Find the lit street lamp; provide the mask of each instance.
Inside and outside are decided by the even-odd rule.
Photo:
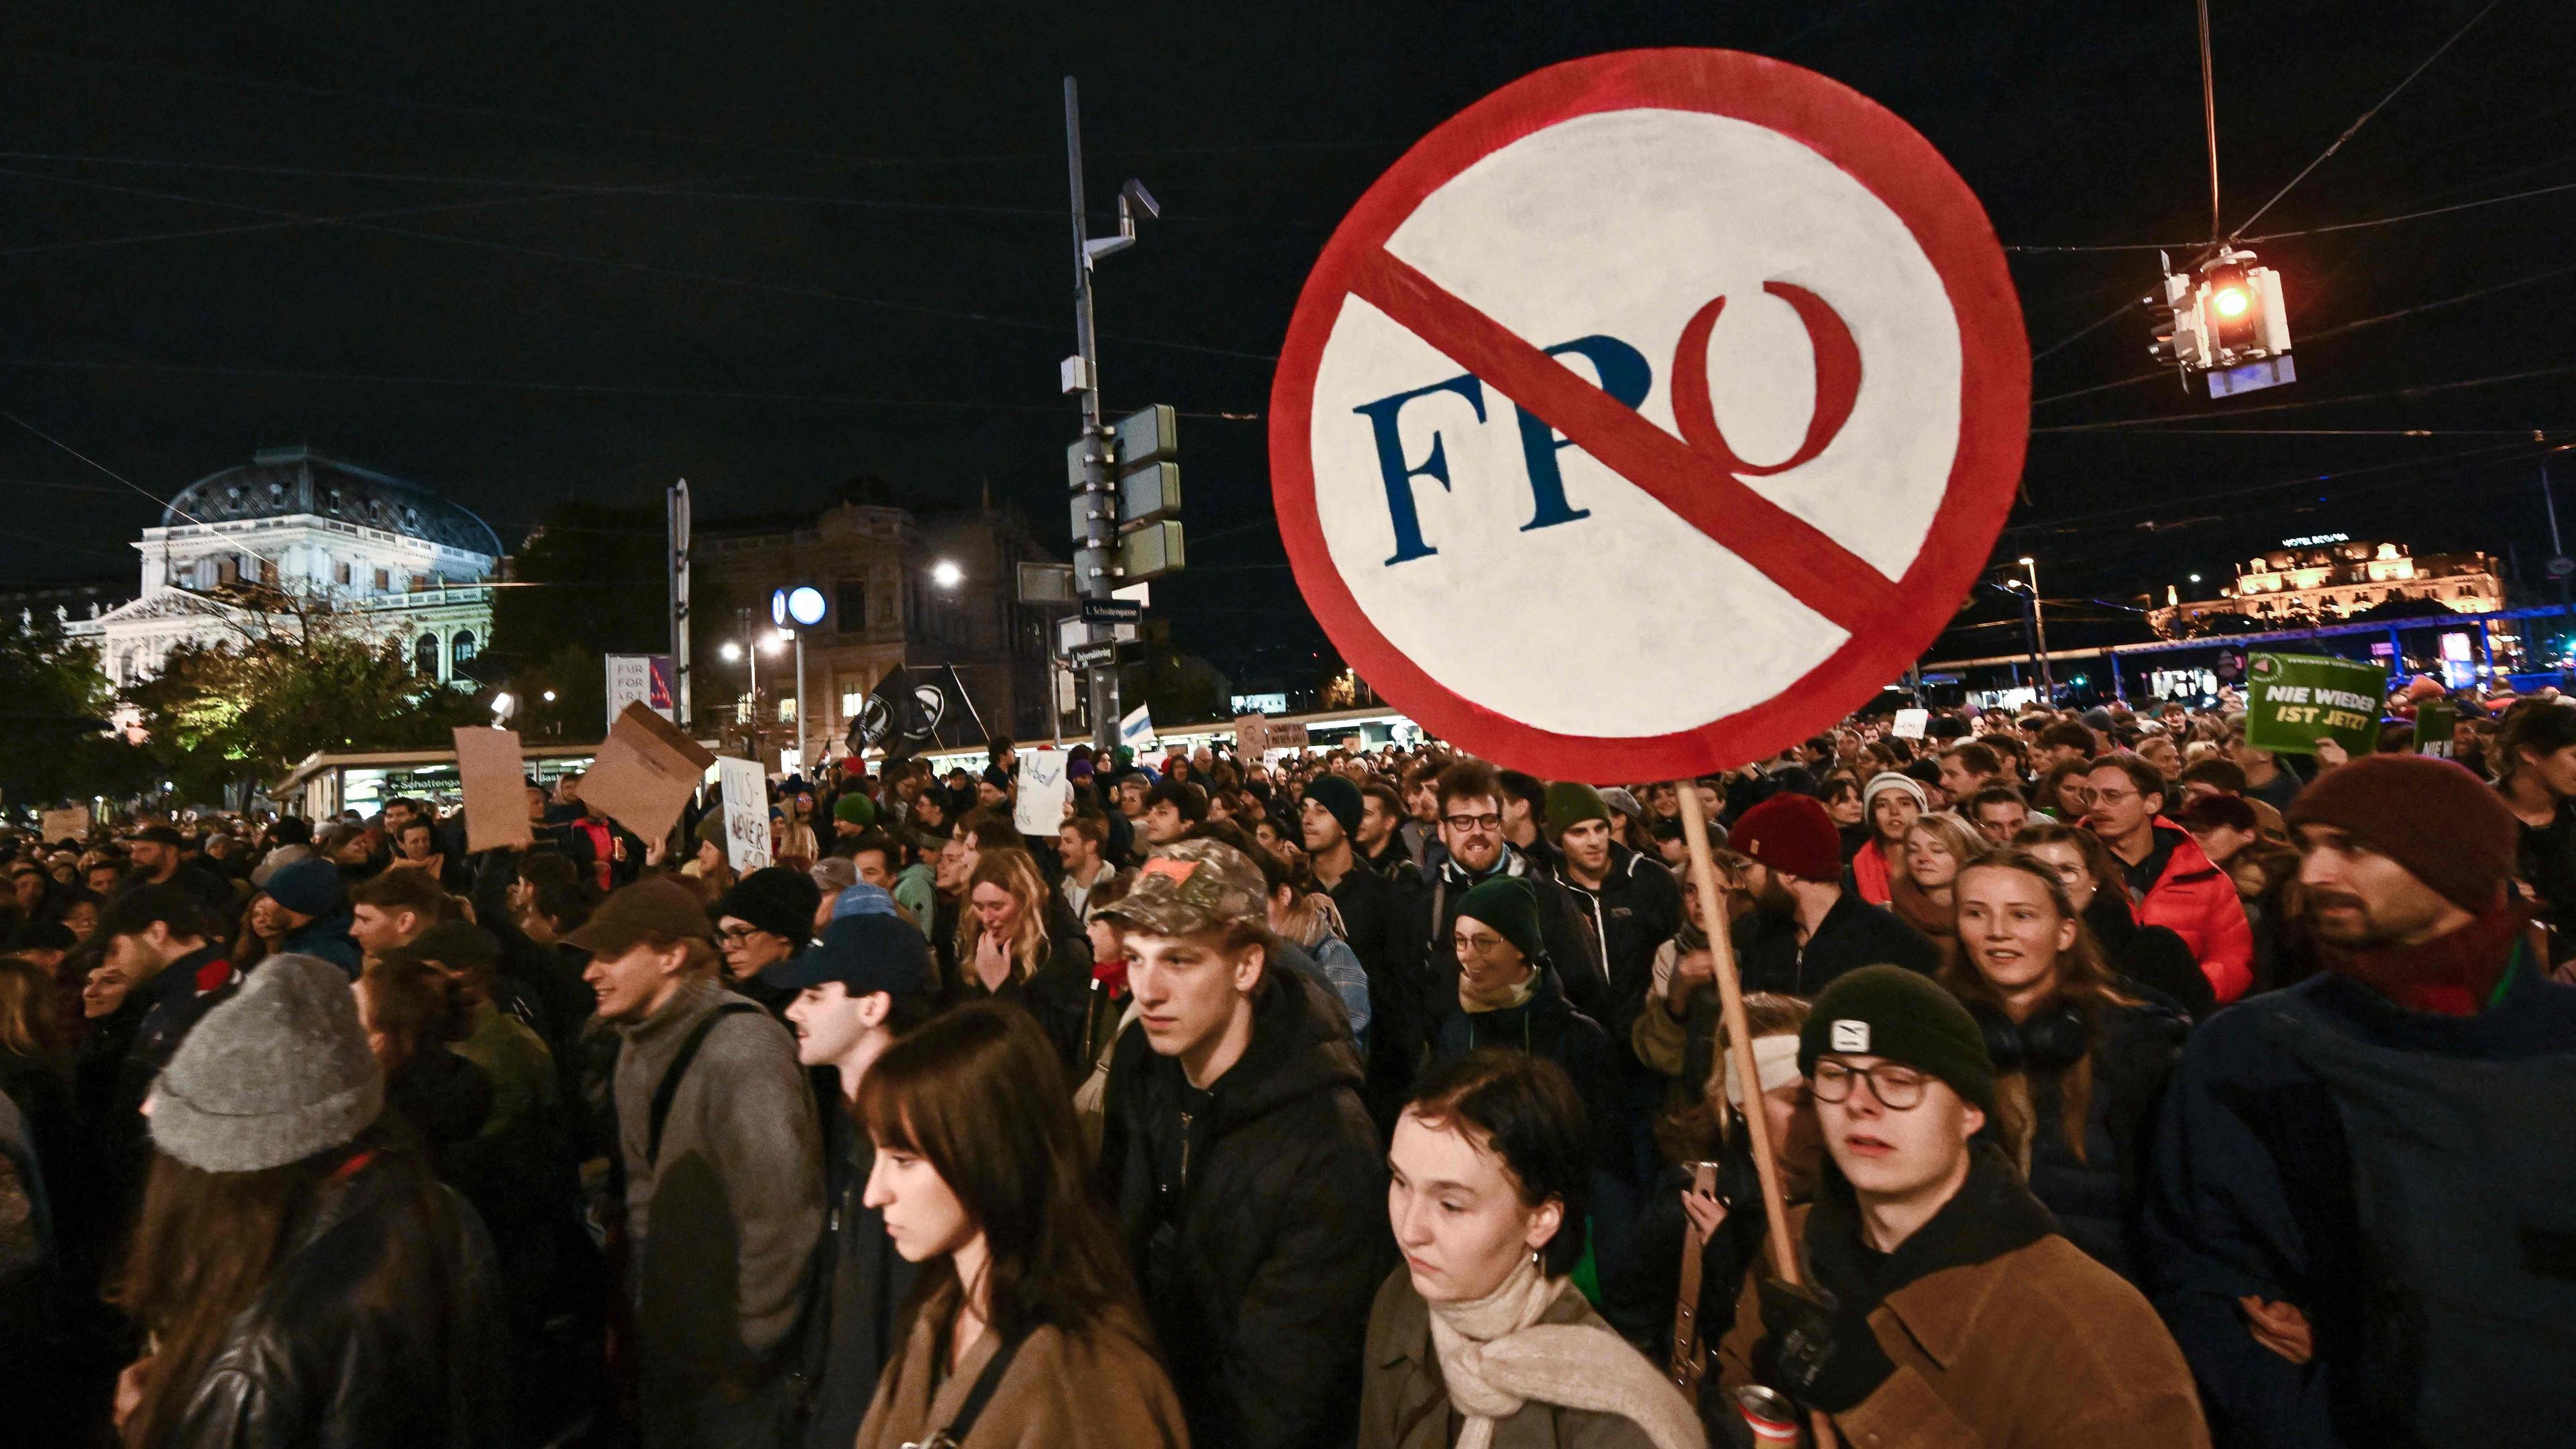
[[[932,582],[940,588],[954,590],[964,582],[965,573],[961,566],[953,560],[940,559],[931,566],[930,575]]]
[[[2044,704],[2053,707],[2054,701],[2045,631],[2043,607],[2036,575],[2035,559],[2026,555],[2016,559],[2028,572],[2041,698]]]

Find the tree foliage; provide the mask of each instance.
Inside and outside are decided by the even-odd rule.
[[[165,777],[202,791],[246,778],[271,784],[313,751],[447,747],[453,728],[480,722],[484,712],[475,697],[413,672],[398,638],[382,636],[323,597],[254,590],[231,595],[219,609],[228,635],[212,643],[175,648],[155,678],[127,689],[124,697],[139,713]]]
[[[99,793],[120,794],[140,783],[154,766],[144,753],[106,732],[115,699],[92,646],[67,640],[57,620],[31,616],[23,627],[13,622],[0,630],[0,726],[5,726],[9,744],[0,751],[0,803],[38,808]]]

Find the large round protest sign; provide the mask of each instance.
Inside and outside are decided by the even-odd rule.
[[[1840,719],[1901,674],[1947,623],[1986,561],[2016,489],[2028,421],[2028,346],[2002,254],[1978,201],[1926,140],[1867,98],[1802,68],[1727,51],[1664,50],[1612,54],[1549,68],[1496,92],[1426,136],[1365,194],[1328,244],[1301,295],[1275,381],[1270,436],[1277,515],[1302,592],[1344,656],[1374,688],[1441,738],[1532,773],[1606,781],[1687,776],[1759,759]]]

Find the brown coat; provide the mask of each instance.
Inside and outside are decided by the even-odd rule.
[[[2057,1449],[2208,1449],[2209,1435],[2187,1366],[2162,1322],[2137,1290],[2054,1232],[1987,1261],[1939,1270],[1894,1290],[1868,1319],[1896,1371],[1873,1395],[1834,1420],[1854,1449]],[[1753,1381],[1752,1347],[1763,1335],[1756,1275],[1749,1275],[1734,1326],[1718,1350],[1721,1382],[1729,1387]],[[1803,1241],[1809,1206],[1791,1209],[1790,1231]]]
[[[1444,1449],[1454,1441],[1455,1426],[1463,1422],[1451,1407],[1431,1339],[1429,1307],[1413,1287],[1407,1271],[1399,1266],[1380,1288],[1372,1308],[1365,1352],[1365,1375],[1359,1419],[1358,1449]],[[1646,1432],[1627,1418],[1531,1401],[1509,1419],[1496,1421],[1492,1449],[1653,1449]],[[1587,1325],[1614,1333],[1579,1294],[1569,1288],[1539,1319],[1540,1323]]]
[[[1072,1336],[1052,1327],[1036,1329],[1022,1344],[960,1449],[1188,1449],[1182,1408],[1140,1324],[1102,1325]],[[890,1449],[925,1440],[949,1423],[998,1349],[999,1338],[988,1331],[974,1344],[953,1374],[939,1375],[943,1326],[954,1316],[953,1288],[917,1313],[902,1356],[884,1373],[856,1441],[856,1449]]]

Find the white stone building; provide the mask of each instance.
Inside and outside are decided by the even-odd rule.
[[[151,678],[180,643],[214,643],[240,637],[231,622],[245,611],[217,596],[231,586],[255,583],[324,597],[370,621],[382,635],[400,638],[417,671],[449,682],[491,636],[491,580],[504,552],[498,537],[482,519],[424,487],[295,446],[259,450],[251,463],[214,472],[178,493],[138,543],[142,580],[138,598],[88,619],[69,619],[65,633],[98,646],[102,668],[117,687]]]

